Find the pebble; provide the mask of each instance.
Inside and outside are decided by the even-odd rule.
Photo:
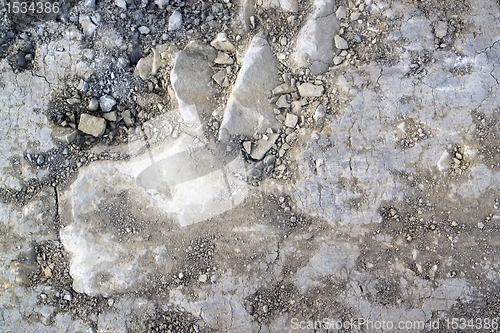
[[[284,83],[280,85],[273,89],[273,92],[272,90],[273,95],[278,95],[291,93],[295,91],[297,89],[294,87],[287,83]]]
[[[59,126],[53,129],[51,134],[53,139],[60,142],[68,144],[72,142],[76,137],[78,133],[77,130],[71,128],[63,127],[59,127]]]
[[[96,111],[98,109],[99,105],[99,100],[97,98],[93,97],[89,102],[88,109],[90,111]]]
[[[212,283],[215,283],[218,279],[219,278],[215,275],[211,276],[211,279],[210,279]]]
[[[297,116],[293,114],[289,113],[286,115],[285,122],[285,126],[286,126],[294,129],[298,122],[298,116]]]
[[[227,74],[226,70],[224,70],[222,69],[212,76],[213,80],[218,84],[221,86],[223,85],[224,81],[224,79],[226,79]]]
[[[108,95],[105,95],[100,98],[100,106],[102,111],[104,112],[108,112],[112,110],[112,109],[116,104],[116,100],[112,97]]]
[[[244,142],[243,143],[243,147],[245,150],[247,154],[251,154],[252,150],[252,142],[250,141],[246,141]]]
[[[336,12],[336,15],[339,20],[344,19],[347,17],[347,11],[345,7],[343,6],[339,6]]]
[[[169,18],[168,29],[168,31],[173,31],[178,30],[182,25],[183,21],[182,14],[177,10],[173,12]]]
[[[127,9],[127,4],[125,0],[116,0],[115,3],[115,5],[125,10]]]
[[[234,45],[228,40],[227,35],[226,33],[219,33],[216,38],[216,39],[211,42],[211,46],[218,50],[226,52],[233,52],[235,49]]]
[[[291,104],[291,112],[295,114],[300,114],[302,111],[302,106],[300,101],[293,101]]]
[[[302,97],[317,97],[322,96],[324,91],[324,87],[321,85],[315,85],[311,83],[303,83],[298,87],[299,93]]]
[[[95,8],[95,0],[85,0],[84,2],[84,6],[85,8],[89,8],[91,9]]]
[[[287,100],[287,95],[281,95],[278,99],[276,103],[277,107],[280,108],[288,108],[290,105]]]
[[[333,62],[336,66],[337,65],[341,64],[344,60],[344,57],[340,56],[336,56],[333,58]]]
[[[325,118],[326,114],[324,109],[322,105],[319,105],[316,110],[314,114],[314,119],[315,121],[319,121]]]
[[[205,283],[207,281],[208,277],[206,274],[202,274],[201,276],[200,274],[198,281],[199,279],[199,282]]]
[[[36,161],[38,165],[43,165],[45,161],[45,157],[43,155],[40,155],[37,157],[37,161]]]
[[[88,114],[81,114],[78,129],[84,133],[89,134],[95,137],[98,137],[105,133],[106,127],[106,120],[102,118],[93,116]]]
[[[163,10],[164,9],[165,9],[169,2],[169,0],[155,0],[154,2],[159,8]]]
[[[213,61],[217,64],[226,65],[230,65],[234,63],[234,60],[227,54],[223,52],[219,52],[216,59]]]
[[[145,26],[142,26],[138,28],[138,29],[140,33],[145,35],[149,33],[150,31],[150,29],[149,28]]]
[[[340,36],[339,35],[335,35],[334,39],[336,48],[339,49],[343,50],[348,48],[348,44],[346,40]]]
[[[90,36],[96,31],[97,27],[91,20],[89,16],[90,15],[80,15],[79,18],[79,23],[85,35]]]

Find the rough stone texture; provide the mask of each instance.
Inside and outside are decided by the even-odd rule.
[[[92,295],[126,291],[138,287],[150,274],[160,272],[167,273],[172,265],[162,245],[171,235],[168,231],[159,233],[155,231],[158,225],[165,225],[175,229],[203,221],[233,208],[243,200],[247,193],[246,183],[238,178],[246,172],[243,162],[235,156],[218,156],[217,151],[205,146],[196,135],[183,133],[176,139],[172,138],[154,149],[124,162],[102,162],[81,170],[78,179],[60,198],[61,216],[67,226],[61,232],[61,241],[72,255],[70,271],[74,280],[73,287],[76,291]],[[200,125],[195,108],[182,110],[178,113],[187,125],[196,127]],[[150,228],[138,230],[135,221],[157,219]],[[120,216],[113,215],[113,211],[125,212],[125,224],[120,226],[113,220]],[[142,146],[151,141],[144,136]],[[98,212],[108,212],[109,217],[104,217]],[[114,207],[116,200],[125,204]],[[151,124],[159,123],[158,119],[152,119]]]
[[[445,331],[445,318],[498,318],[500,201],[499,110],[500,11],[498,1],[381,1],[343,2],[347,9],[336,11],[350,48],[339,53],[341,63],[318,75],[298,67],[286,56],[296,45],[296,29],[310,3],[300,1],[298,14],[287,13],[273,1],[258,2],[249,33],[239,29],[236,12],[243,9],[232,2],[192,2],[180,8],[187,24],[172,34],[157,28],[149,20],[165,20],[165,10],[149,11],[157,6],[141,0],[129,12],[97,6],[88,14],[93,22],[101,22],[84,49],[77,16],[86,15],[85,3],[76,4],[72,15],[11,34],[10,15],[0,22],[0,118],[2,163],[0,185],[0,332],[296,332],[296,318],[312,324],[328,320],[419,321],[419,332]],[[261,134],[234,134],[222,142],[216,140],[220,128],[228,101],[243,78],[266,78],[265,65],[250,76],[244,52],[257,30],[269,35],[270,49],[282,59],[271,87],[258,93],[267,104],[279,101],[283,108],[269,109],[280,125]],[[181,71],[174,57],[193,37],[208,43],[221,30],[235,46],[236,65],[214,64],[214,56],[198,60],[190,45]],[[94,96],[113,95],[120,101],[107,115],[109,133],[97,138],[76,133],[71,127],[87,109]],[[148,68],[145,81],[131,74],[145,47],[161,38],[170,47],[161,52],[153,45],[165,66],[158,72]],[[196,99],[194,88],[185,96],[176,89],[197,78],[198,64],[211,68],[201,81],[214,85],[210,100]],[[303,98],[296,89],[305,83],[324,87],[321,95]],[[122,37],[120,32],[144,25],[152,29],[146,36],[135,30]],[[286,127],[289,111],[300,118],[300,127]],[[210,76],[225,70],[223,86],[215,86]],[[174,83],[169,76],[174,66],[180,75]],[[325,326],[302,331],[339,331]],[[95,109],[90,114],[104,118],[103,110]],[[205,120],[196,110],[207,107]],[[82,81],[88,82],[88,89],[79,89]],[[441,328],[430,327],[439,319]],[[69,132],[58,133],[61,125]]]
[[[298,87],[299,93],[302,97],[318,97],[322,95],[324,90],[323,86],[311,84],[312,83],[305,83],[303,84],[302,84]]]
[[[244,58],[244,62],[227,103],[227,106],[221,126],[221,129],[226,130],[231,134],[241,134],[251,136],[255,133],[263,133],[269,128],[277,129],[279,125],[275,119],[272,107],[268,100],[270,94],[272,89],[277,86],[277,63],[266,40],[261,37],[254,37]]]
[[[310,67],[312,74],[318,74],[325,71],[332,62],[335,52],[334,43],[331,36],[335,36],[338,32],[340,28],[340,23],[335,14],[335,1],[331,0],[318,0],[314,2],[312,14],[300,31],[297,40],[295,52],[295,60],[299,66],[306,67]]]
[[[214,88],[212,80],[213,71],[210,66],[213,62],[216,56],[215,50],[211,47],[193,42],[185,49],[176,54],[174,61],[174,66],[170,74],[170,81],[180,108],[181,109],[195,105],[200,119],[205,119],[215,108],[212,99],[214,92]]]
[[[88,77],[92,71],[93,66],[85,61],[82,56],[83,52],[81,44],[81,33],[64,34],[62,38],[52,41],[47,44],[41,45],[37,52],[36,58],[40,62],[41,66],[35,70],[22,72],[16,75],[6,59],[0,60],[0,80],[3,84],[0,96],[0,123],[7,125],[0,127],[0,152],[2,156],[0,160],[0,183],[4,186],[20,187],[20,180],[37,176],[30,172],[21,157],[21,176],[14,176],[10,171],[12,158],[18,158],[23,156],[23,152],[29,149],[44,151],[51,149],[53,145],[51,138],[51,130],[48,119],[42,111],[46,110],[51,94],[52,89],[57,89],[68,72],[84,77]]]
[[[97,117],[87,114],[81,114],[80,121],[78,127],[79,130],[87,134],[89,134],[95,137],[99,137],[99,136],[103,135],[106,129],[106,120],[102,118]]]

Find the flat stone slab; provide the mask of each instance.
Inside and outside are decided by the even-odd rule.
[[[263,38],[258,36],[253,39],[244,59],[243,65],[239,73],[234,87],[228,100],[226,109],[221,126],[221,130],[225,130],[231,134],[236,135],[244,135],[251,136],[255,133],[265,133],[267,128],[279,129],[279,124],[275,118],[272,105],[269,102],[268,98],[272,91],[279,83],[277,79],[278,73],[277,62],[273,55],[270,47],[267,41]]]
[[[335,1],[331,0],[315,0],[313,8],[313,12],[305,24],[300,31],[297,40],[295,52],[295,60],[299,66],[306,67],[310,67],[312,75],[315,75],[325,71],[331,64],[335,55],[335,47],[333,37],[339,32],[340,26],[340,22],[335,15]]]

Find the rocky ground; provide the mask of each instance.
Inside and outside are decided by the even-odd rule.
[[[44,13],[14,11],[15,0],[0,2],[0,332],[382,332],[399,331],[432,332],[498,331],[500,311],[500,99],[500,2],[492,0],[213,0],[125,0],[43,1]]]

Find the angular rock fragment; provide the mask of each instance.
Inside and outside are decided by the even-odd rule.
[[[54,128],[51,134],[53,139],[62,143],[70,144],[76,137],[78,133],[79,132],[75,129],[66,127],[58,127]]]
[[[306,83],[302,84],[298,87],[299,93],[302,97],[317,97],[322,96],[324,91],[324,87],[321,85],[317,85],[310,83]]]
[[[79,18],[79,22],[85,35],[90,36],[96,31],[97,27],[91,20],[89,16],[87,15],[80,15]]]
[[[223,85],[224,81],[227,77],[227,73],[226,70],[221,70],[212,76],[212,77],[214,80],[215,81],[221,86]]]
[[[90,135],[97,137],[101,136],[105,132],[106,128],[106,120],[102,118],[97,117],[87,114],[81,114],[78,130]]]
[[[279,136],[279,134],[271,134],[261,139],[256,142],[256,146],[253,150],[251,154],[251,157],[256,160],[262,160],[266,154],[272,147],[274,143],[275,143]]]
[[[231,134],[252,136],[255,132],[264,134],[267,128],[279,129],[279,125],[274,116],[273,108],[268,99],[272,89],[278,85],[277,78],[278,74],[277,63],[272,53],[270,46],[264,38],[258,36],[253,39],[249,48],[245,56],[243,65],[239,73],[230,97],[229,97],[226,110],[221,126],[221,132],[226,131]]]
[[[297,116],[293,114],[289,113],[286,115],[285,122],[285,126],[286,126],[294,129],[298,122],[298,116]]]
[[[211,42],[211,46],[218,50],[226,52],[234,52],[235,48],[233,44],[228,40],[227,35],[226,33],[219,33],[216,38],[216,39]]]
[[[115,104],[116,106],[116,100],[112,97],[108,95],[105,95],[100,98],[100,105],[101,109],[103,112],[107,112],[111,111],[114,106]]]
[[[288,108],[290,105],[287,100],[287,95],[281,95],[276,103],[276,106],[279,108]]]
[[[335,43],[335,47],[338,49],[345,50],[343,49],[348,49],[348,44],[346,40],[340,36],[339,35],[335,35],[334,39]]]
[[[295,91],[296,91],[296,89],[295,87],[288,84],[288,83],[284,83],[280,85],[273,89],[273,92],[272,90],[273,95],[278,95],[291,93]]]
[[[227,54],[223,52],[219,52],[214,62],[217,64],[226,65],[230,65],[234,63],[234,60]]]
[[[154,2],[159,8],[163,10],[164,9],[165,9],[169,2],[169,0],[154,0]]]
[[[179,29],[182,25],[183,21],[182,14],[178,11],[177,10],[173,12],[169,18],[168,29],[170,31],[174,31]]]
[[[319,74],[327,69],[331,63],[335,54],[335,47],[332,37],[338,33],[340,28],[340,22],[335,15],[335,1],[331,0],[316,0],[314,3],[313,12],[305,24],[300,31],[297,40],[297,44],[295,52],[295,60],[299,66],[310,67],[312,75]]]

